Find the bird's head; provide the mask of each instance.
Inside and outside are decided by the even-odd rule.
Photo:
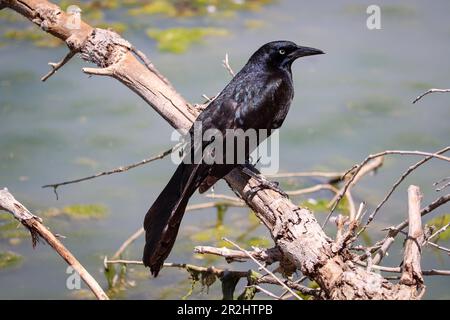
[[[264,45],[255,52],[249,60],[261,63],[262,62],[272,67],[281,68],[285,68],[290,70],[292,63],[297,59],[301,57],[309,56],[313,55],[324,54],[325,53],[321,50],[309,47],[300,46],[290,41],[274,41],[268,43]]]

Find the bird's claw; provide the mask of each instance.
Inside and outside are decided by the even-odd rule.
[[[249,190],[250,196],[251,197],[253,197],[258,191],[266,189],[270,189],[280,194],[285,198],[289,198],[289,197],[279,186],[279,182],[275,181],[271,181],[262,176],[257,174],[247,167],[243,167],[243,172],[249,176],[252,177],[258,181],[258,185],[256,186],[251,187],[250,192]]]
[[[250,192],[252,196],[261,190],[268,189],[272,190],[280,194],[285,198],[289,198],[289,197],[286,192],[285,192],[279,187],[279,183],[276,181],[270,181],[262,177],[257,177],[259,183],[258,185],[251,188]]]

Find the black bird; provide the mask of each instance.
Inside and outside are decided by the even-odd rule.
[[[297,58],[325,53],[320,50],[312,48],[299,46],[289,41],[274,41],[264,45],[256,51],[242,69],[213,101],[201,112],[196,121],[201,122],[203,132],[208,129],[216,129],[225,135],[225,129],[267,129],[270,136],[270,130],[280,128],[287,114],[294,95],[294,90],[291,69],[291,65]],[[224,164],[188,163],[182,162],[164,189],[153,204],[145,216],[144,225],[146,236],[146,242],[143,255],[143,265],[150,267],[152,275],[157,276],[165,260],[169,254],[174,244],[183,215],[189,199],[198,188],[202,194],[219,180],[240,164]],[[190,153],[186,157],[192,156],[195,152],[202,152],[211,141],[203,142],[198,150],[191,149]],[[245,150],[246,159],[252,150]],[[192,138],[194,127],[189,132]]]

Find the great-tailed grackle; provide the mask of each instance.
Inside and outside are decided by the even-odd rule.
[[[289,41],[274,41],[264,45],[253,54],[247,63],[222,91],[204,110],[195,121],[202,124],[202,130],[215,129],[224,135],[227,129],[267,129],[270,136],[271,130],[279,128],[282,124],[288,112],[294,93],[291,69],[292,62],[301,57],[322,54],[321,50],[299,46]],[[144,226],[146,233],[146,241],[143,257],[143,263],[151,269],[151,273],[156,277],[174,244],[183,215],[189,199],[197,188],[203,193],[240,164],[226,162],[209,164],[202,161],[198,163],[187,161],[180,164],[171,179],[146,214],[144,222]],[[211,140],[202,143],[198,149],[191,148],[191,153],[185,156],[190,157],[198,152],[203,152]],[[245,150],[246,159],[252,150]],[[194,130],[194,125],[189,132],[192,138]]]

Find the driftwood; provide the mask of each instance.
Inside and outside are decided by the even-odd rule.
[[[0,209],[8,212],[12,214],[14,218],[24,225],[29,231],[30,231],[34,247],[41,237],[66,261],[80,276],[99,300],[108,300],[108,297],[101,287],[96,281],[73,255],[56,237],[49,229],[42,224],[42,219],[32,214],[26,207],[16,200],[12,194],[5,188],[0,190]]]
[[[403,281],[398,284],[390,282],[369,268],[362,267],[353,262],[353,256],[346,246],[347,240],[351,238],[359,223],[358,219],[353,219],[347,231],[343,231],[341,239],[335,242],[327,236],[312,213],[308,209],[298,207],[283,195],[272,190],[259,190],[256,194],[250,191],[259,186],[259,182],[236,169],[225,178],[232,190],[241,197],[268,229],[283,258],[288,260],[307,277],[316,281],[322,290],[323,298],[330,299],[416,299],[421,297],[422,292],[418,293],[419,288],[416,281]],[[69,29],[65,27],[68,15],[56,5],[44,0],[0,0],[0,5],[12,9],[30,20],[43,30],[64,41],[69,49],[68,55],[63,59],[64,63],[52,64],[52,71],[63,66],[74,54],[78,54],[84,60],[95,64],[100,68],[83,68],[83,72],[89,75],[108,76],[117,79],[138,95],[173,127],[186,132],[202,108],[189,104],[154,67],[146,57],[118,34],[110,30],[94,28],[83,22],[78,30]],[[346,195],[347,187],[340,195]],[[43,79],[47,80],[53,73]],[[358,213],[355,217],[362,218]]]

